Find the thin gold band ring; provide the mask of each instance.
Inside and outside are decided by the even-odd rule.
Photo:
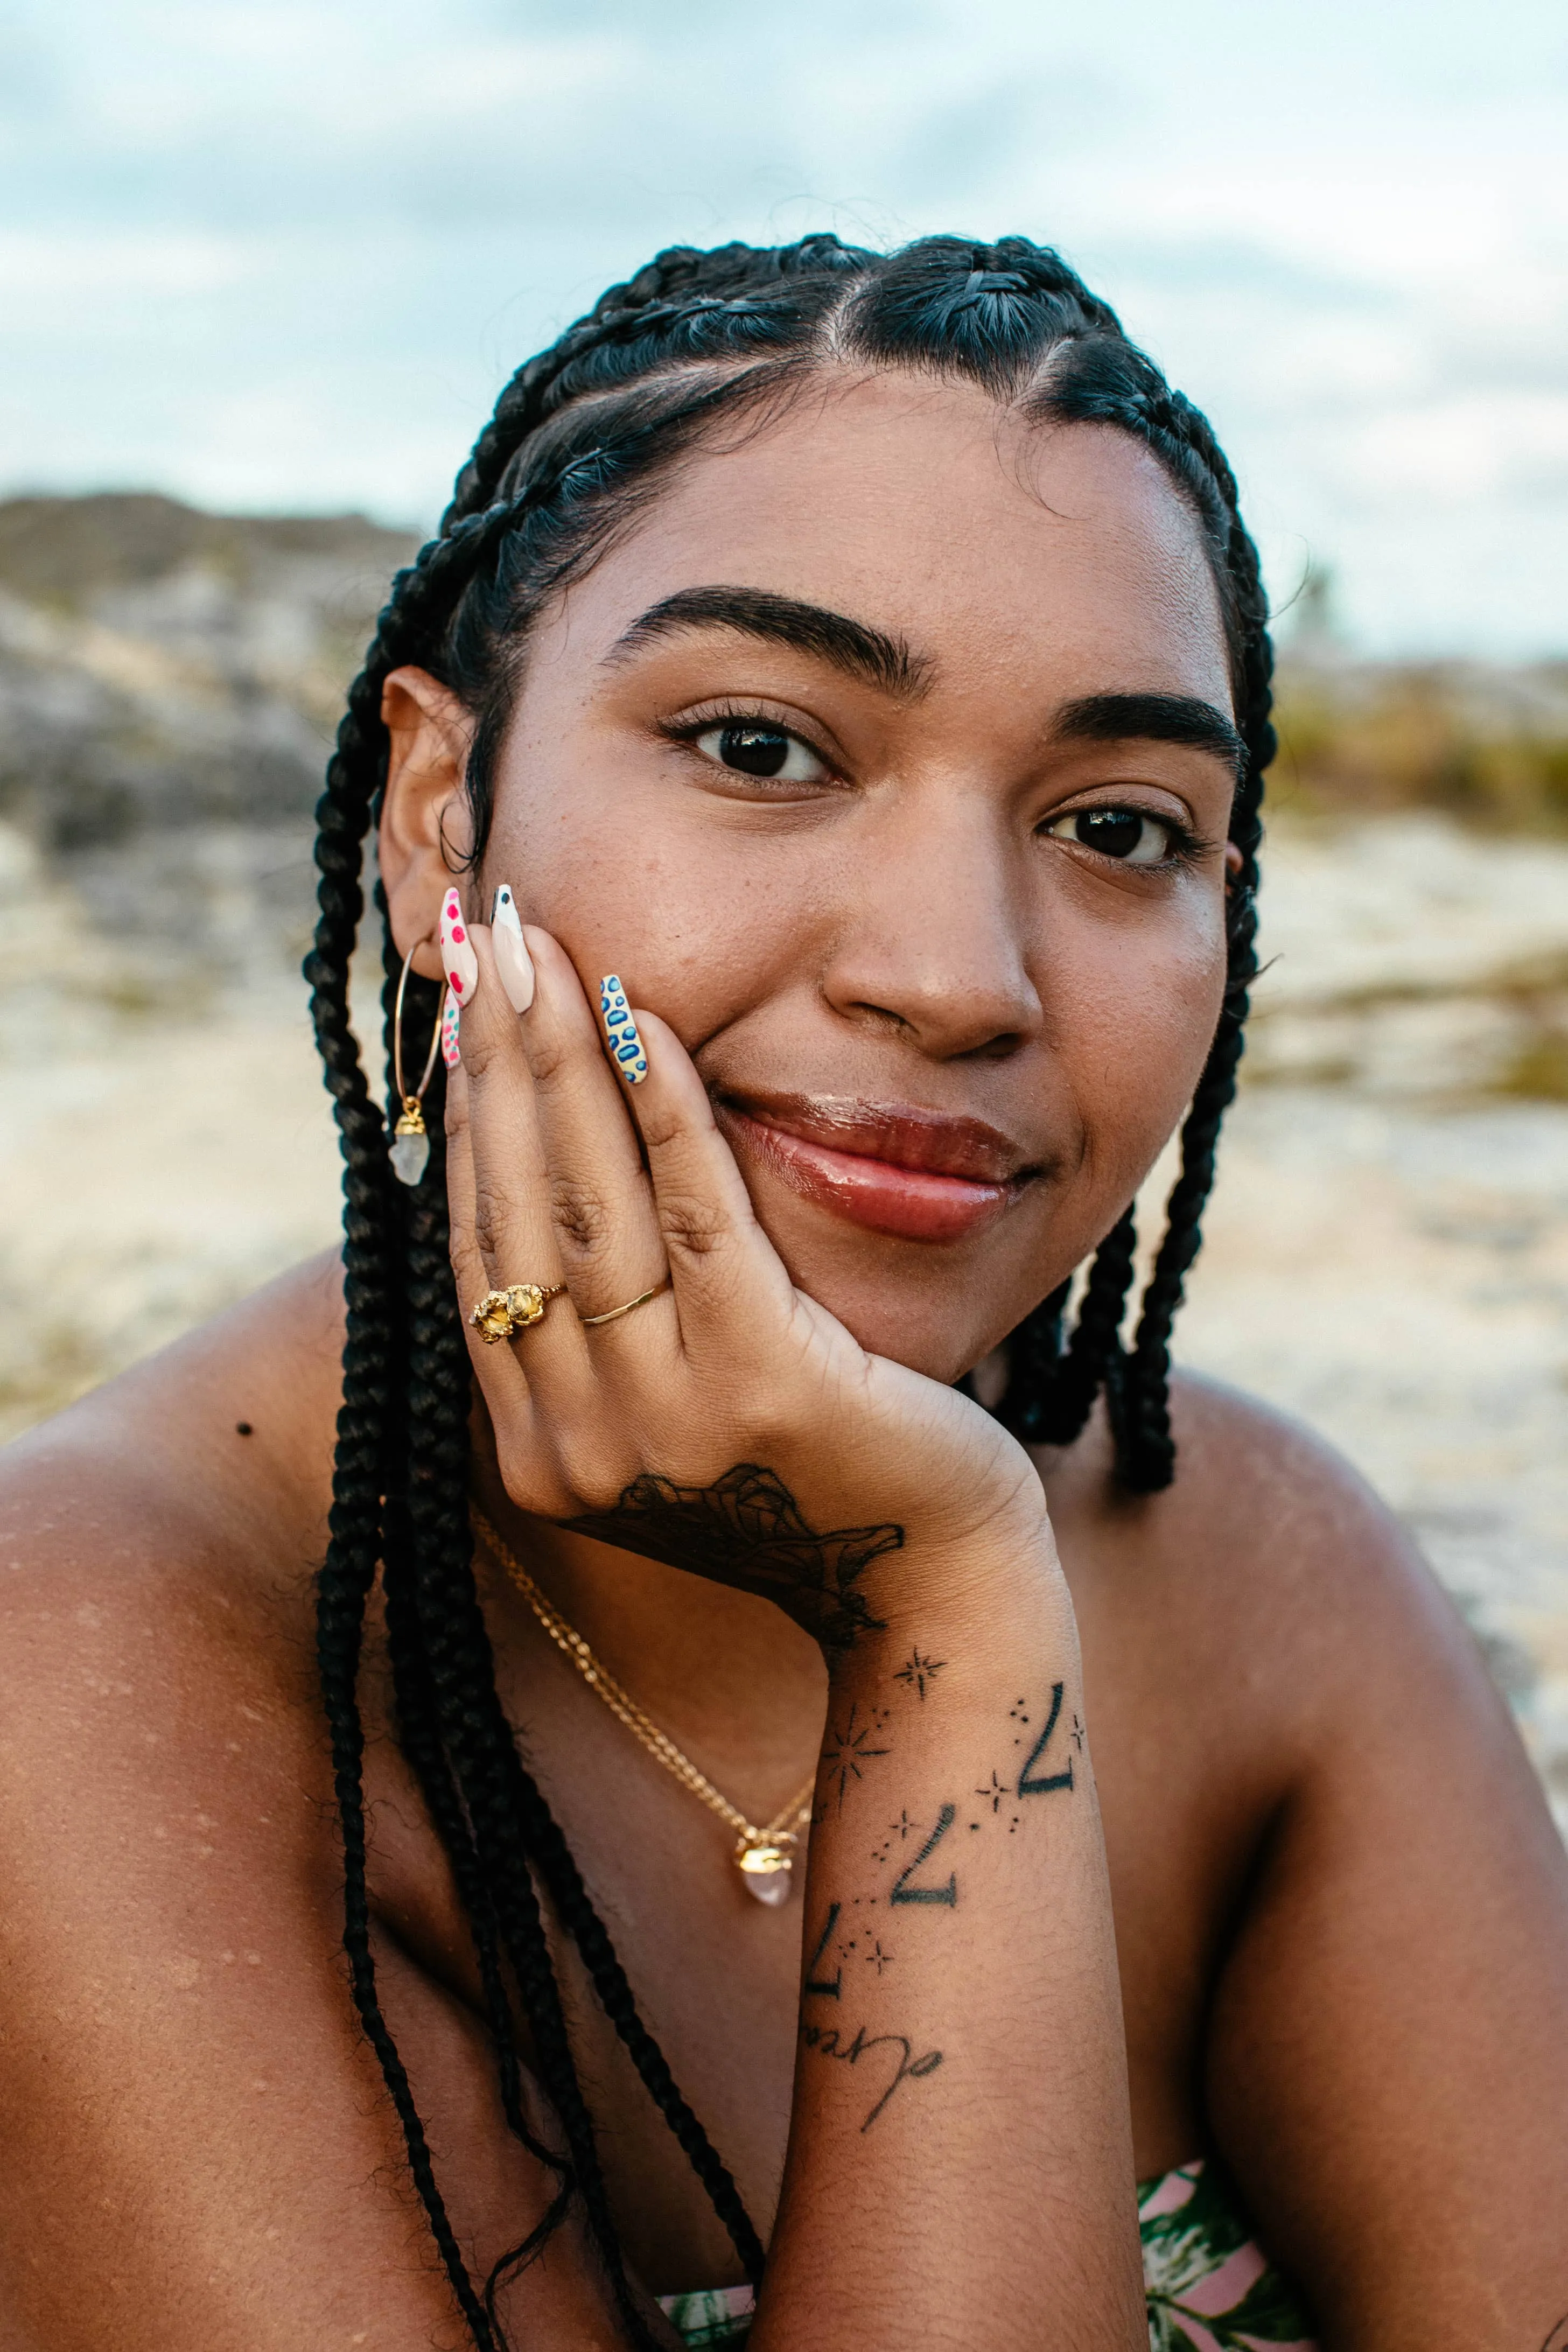
[[[625,1304],[605,1313],[579,1318],[585,1328],[605,1324],[627,1315],[661,1294],[670,1286],[670,1278],[667,1276],[662,1281]]]

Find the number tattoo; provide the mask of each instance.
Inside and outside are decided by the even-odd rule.
[[[936,1825],[927,1841],[894,1883],[888,1898],[890,1905],[936,1905],[952,1906],[956,1905],[956,1876],[952,1874],[943,1886],[914,1886],[910,1884],[915,1873],[925,1863],[950,1829],[955,1817],[955,1806],[942,1804]]]
[[[834,1933],[840,1916],[841,1906],[837,1901],[830,1905],[824,1928],[805,1969],[802,1998],[816,1995],[839,1999],[842,1991],[842,1967],[831,1981],[816,1979],[816,1971]]]
[[[1047,1722],[1019,1777],[1016,1792],[1019,1798],[1062,1790],[1073,1790],[1074,1784],[1073,1759],[1069,1757],[1065,1771],[1047,1776],[1031,1777],[1057,1727],[1063,1703],[1064,1685],[1058,1682],[1052,1685],[1051,1706]]]

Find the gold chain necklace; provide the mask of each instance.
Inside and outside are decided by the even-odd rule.
[[[561,1615],[485,1517],[477,1509],[472,1514],[474,1528],[528,1602],[543,1630],[575,1666],[586,1683],[653,1757],[685,1787],[739,1833],[732,1858],[748,1893],[764,1905],[776,1906],[787,1899],[799,1832],[809,1821],[815,1778],[765,1826],[754,1825],[720,1793],[668,1735],[658,1728],[595,1657],[587,1643]]]

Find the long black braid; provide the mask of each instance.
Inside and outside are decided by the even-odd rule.
[[[1070,1443],[1106,1391],[1121,1481],[1137,1492],[1168,1485],[1175,1466],[1167,1402],[1170,1330],[1199,1238],[1219,1125],[1234,1089],[1252,975],[1261,779],[1272,751],[1265,605],[1255,551],[1237,515],[1236,484],[1205,422],[1163,379],[1057,255],[1017,237],[989,246],[934,237],[884,257],[819,236],[783,248],[670,249],[619,287],[510,382],[460,477],[437,536],[397,579],[349,702],[318,812],[319,921],[306,974],[344,1159],[346,1330],[328,1557],[319,1578],[318,1651],[345,1855],[345,1948],[353,1996],[403,2128],[412,2175],[473,2343],[503,2347],[496,2294],[578,2202],[631,2343],[654,2341],[626,2270],[548,1937],[542,1899],[573,1940],[600,2002],[755,2281],[763,2253],[731,2178],[674,2082],[501,1705],[472,1565],[468,1507],[469,1368],[448,1259],[439,1065],[426,1100],[433,1150],[424,1181],[410,1192],[391,1180],[386,1120],[364,1077],[348,1013],[349,964],[363,910],[363,862],[387,772],[381,688],[399,664],[418,664],[447,682],[476,720],[465,781],[480,857],[489,821],[494,761],[510,715],[517,644],[552,593],[591,563],[614,525],[647,499],[718,418],[788,396],[792,386],[833,365],[908,368],[969,378],[1042,420],[1099,422],[1142,439],[1188,499],[1205,536],[1227,635],[1237,724],[1247,748],[1229,831],[1241,862],[1229,898],[1225,1006],[1183,1135],[1183,1163],[1131,1349],[1120,1339],[1135,1260],[1131,1207],[1095,1255],[1070,1335],[1063,1336],[1070,1285],[1060,1284],[1013,1334],[1001,1417],[1029,1440]],[[554,2183],[542,2220],[476,2285],[447,2213],[411,2088],[380,2006],[372,1942],[358,1689],[365,1614],[379,1573],[400,1744],[421,1786],[470,1927],[506,2124]],[[411,980],[405,1054],[415,1057],[437,1014],[437,991]],[[552,2122],[531,2121],[519,2053],[523,2030]],[[384,940],[384,1014],[390,1024],[397,961]]]

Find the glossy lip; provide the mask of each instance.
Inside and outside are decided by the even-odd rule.
[[[724,1093],[716,1098],[715,1111],[732,1142],[778,1175],[792,1190],[850,1222],[889,1236],[930,1243],[958,1242],[1003,1213],[1040,1171],[1008,1137],[984,1122],[904,1105],[878,1104],[841,1097]]]

